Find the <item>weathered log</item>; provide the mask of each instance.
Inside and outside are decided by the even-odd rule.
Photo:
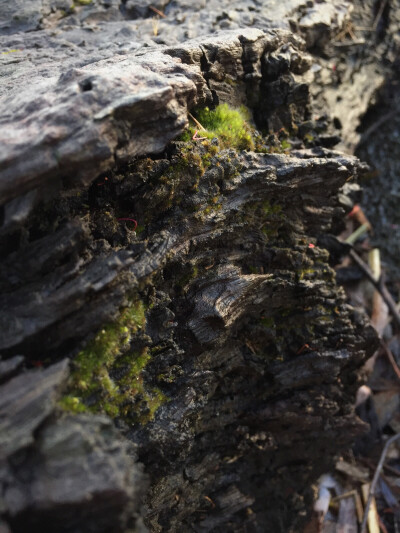
[[[335,233],[349,205],[345,184],[366,170],[357,158],[321,147],[307,148],[304,134],[311,120],[309,56],[301,39],[285,29],[236,29],[172,46],[165,28],[165,45],[149,50],[133,39],[139,33],[124,21],[104,24],[104,35],[114,35],[109,46],[90,54],[76,44],[86,31],[90,51],[98,45],[102,36],[79,27],[88,16],[123,18],[98,2],[76,9],[75,29],[70,30],[57,18],[58,35],[44,29],[26,34],[0,37],[5,45],[25,48],[15,56],[20,68],[9,71],[2,104],[3,135],[0,141],[1,241],[1,351],[0,424],[6,428],[0,473],[1,515],[12,531],[119,532],[140,531],[142,518],[149,531],[296,531],[305,515],[313,481],[333,463],[334,457],[365,428],[352,409],[357,367],[375,347],[375,336],[362,317],[347,305],[329,264],[327,251],[315,243],[326,233]],[[241,133],[248,142],[245,151],[221,138],[203,140],[177,138],[188,126],[188,112],[224,103],[250,107],[257,127],[271,131],[264,136],[245,124]],[[329,37],[330,28],[303,6],[295,13],[302,33],[312,45]],[[126,3],[122,12],[147,17],[150,3]],[[348,4],[331,12],[329,20],[342,24]],[[272,133],[281,128],[291,129],[290,144]],[[287,13],[300,3],[288,2],[278,8]],[[62,356],[71,359],[68,381],[66,368]],[[15,92],[22,79],[31,86]],[[129,218],[139,223],[134,233]],[[139,496],[143,496],[144,508],[139,510]]]

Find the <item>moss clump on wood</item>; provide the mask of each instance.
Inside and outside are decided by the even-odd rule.
[[[204,137],[208,139],[218,138],[221,148],[234,148],[240,150],[253,150],[255,146],[253,138],[252,128],[249,123],[250,114],[246,107],[242,106],[237,109],[232,109],[226,103],[218,106],[214,109],[206,107],[200,110],[196,113],[196,117],[201,124],[205,129],[198,132],[198,137]],[[195,128],[189,128],[189,130],[183,134],[182,140],[190,140],[195,132]]]
[[[120,417],[135,422],[145,423],[153,418],[155,412],[160,405],[165,402],[166,398],[160,390],[154,388],[150,390],[144,383],[142,372],[151,358],[147,348],[137,350],[133,349],[135,334],[145,325],[145,306],[139,299],[122,311],[117,321],[104,327],[96,336],[75,358],[73,362],[73,368],[66,396],[61,399],[60,404],[63,409],[77,413],[82,412],[105,413],[112,417]]]
[[[284,128],[275,133],[271,133],[263,135],[254,128],[251,124],[251,113],[244,105],[236,109],[230,108],[226,103],[218,106],[213,109],[206,107],[195,112],[197,125],[189,128],[180,136],[180,140],[197,142],[201,140],[205,142],[204,140],[218,139],[218,149],[231,148],[239,150],[250,150],[262,153],[289,153],[292,147],[289,141],[290,135],[288,131]],[[204,128],[200,130],[200,125]],[[292,132],[294,136],[297,134]]]

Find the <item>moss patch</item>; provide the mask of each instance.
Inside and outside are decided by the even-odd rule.
[[[60,404],[63,409],[75,412],[82,412],[105,413],[112,417],[121,417],[132,422],[145,423],[152,419],[156,410],[166,399],[162,392],[155,388],[149,389],[144,382],[142,373],[151,357],[147,348],[134,350],[134,335],[145,325],[145,307],[141,301],[134,301],[132,305],[122,311],[117,321],[104,327],[96,336],[76,357],[73,362],[73,368],[66,396],[62,398]]]
[[[252,133],[253,130],[249,124],[250,114],[248,110],[243,106],[237,109],[232,109],[226,104],[221,104],[214,109],[206,108],[200,110],[196,113],[196,117],[201,124],[205,129],[198,132],[198,137],[204,137],[208,139],[218,138],[222,148],[235,148],[239,150],[253,150],[255,146]],[[195,128],[189,128],[189,130],[183,134],[182,140],[189,141],[195,132]]]
[[[255,151],[257,152],[270,154],[275,153],[289,153],[292,147],[289,141],[290,134],[283,127],[279,132],[266,134],[265,136],[259,135],[261,134],[256,134],[254,138],[255,142]]]

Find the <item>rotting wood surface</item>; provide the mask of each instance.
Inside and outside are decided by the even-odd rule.
[[[85,67],[80,54],[72,69],[62,73],[60,43],[52,41],[56,52],[36,86],[34,68],[30,72],[32,86],[4,99],[4,121],[11,133],[1,146],[0,186],[3,209],[1,236],[1,353],[6,359],[23,354],[26,367],[15,366],[12,395],[9,380],[0,391],[5,427],[12,426],[15,413],[24,418],[51,393],[52,416],[34,418],[31,424],[22,426],[11,453],[8,445],[2,456],[3,515],[12,530],[126,532],[144,522],[149,531],[296,531],[311,498],[310,485],[365,427],[352,413],[357,368],[375,345],[375,337],[360,316],[347,306],[328,263],[328,252],[315,244],[322,233],[335,232],[350,204],[342,188],[366,169],[356,158],[324,148],[298,134],[311,115],[307,74],[311,62],[300,39],[287,31],[234,30],[169,48],[104,58]],[[289,149],[276,136],[264,136],[261,150],[240,151],[213,141],[176,140],[188,124],[188,111],[218,103],[250,107],[260,129],[288,130]],[[60,375],[50,392],[39,384],[63,356],[71,358],[69,383]],[[38,385],[31,390],[32,404],[19,402],[26,392],[25,379]],[[40,32],[26,38],[27,49],[45,36]],[[135,233],[125,221],[131,217],[139,224]],[[54,76],[46,75],[55,63]],[[140,496],[145,506],[138,512]]]

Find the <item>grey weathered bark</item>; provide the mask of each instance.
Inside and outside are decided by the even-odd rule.
[[[372,331],[345,301],[328,263],[328,252],[315,244],[322,234],[336,231],[350,203],[347,185],[367,168],[356,158],[321,146],[307,149],[302,142],[313,121],[310,94],[312,61],[301,38],[288,30],[297,27],[310,46],[323,42],[346,20],[349,3],[317,13],[294,2],[268,4],[277,17],[263,26],[276,26],[280,16],[282,29],[236,29],[178,44],[172,40],[211,24],[204,10],[180,6],[188,15],[173,38],[171,19],[159,22],[165,44],[147,50],[137,36],[149,24],[149,3],[115,2],[79,7],[63,19],[43,1],[44,19],[21,19],[21,28],[37,30],[24,34],[13,33],[13,23],[3,25],[2,45],[9,49],[2,59],[7,70],[3,89],[0,155],[1,233],[1,352],[0,425],[8,430],[1,441],[1,514],[12,531],[112,532],[142,530],[142,518],[149,531],[296,531],[306,512],[313,482],[365,426],[354,416],[352,407],[357,368],[376,343]],[[221,103],[248,105],[260,130],[292,129],[292,150],[284,153],[276,137],[263,140],[256,150],[243,151],[223,146],[221,139],[204,142],[176,140],[188,125],[188,111]],[[333,144],[333,125],[322,124],[312,144]],[[123,20],[125,16],[147,17],[136,27]],[[120,218],[134,218],[140,224],[136,233]],[[109,18],[98,31],[91,23]],[[235,8],[220,20],[233,21]],[[242,25],[255,26],[254,19],[243,18]],[[69,380],[66,363],[57,360],[71,359]],[[51,23],[57,25],[57,31],[42,28]],[[98,47],[106,36],[111,42]]]

